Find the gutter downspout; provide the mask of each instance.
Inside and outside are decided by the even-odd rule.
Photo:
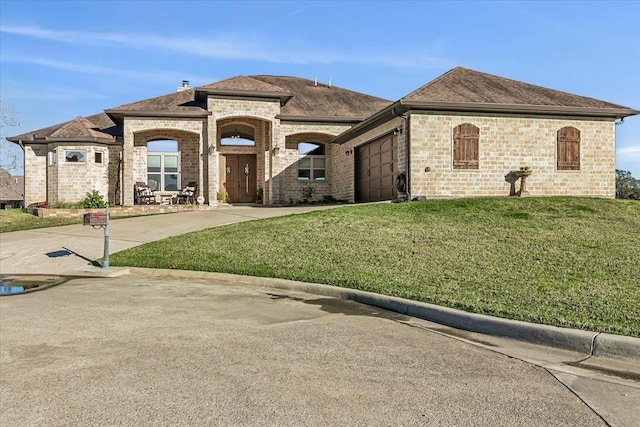
[[[410,163],[410,116],[406,113],[402,115],[397,115],[394,107],[391,111],[392,115],[400,118],[404,119],[404,129],[406,148],[406,187],[407,201],[411,201],[411,189],[410,182],[411,184]]]

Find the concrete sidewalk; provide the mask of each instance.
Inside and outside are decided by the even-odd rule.
[[[102,258],[104,243],[104,230],[80,225],[65,226],[38,229],[0,234],[0,273],[5,274],[60,274],[85,267],[92,261]],[[345,206],[327,205],[312,206],[278,207],[239,206],[225,206],[212,211],[200,211],[117,219],[110,222],[109,228],[110,238],[110,253],[121,251],[141,244],[208,228],[258,219],[282,216]]]

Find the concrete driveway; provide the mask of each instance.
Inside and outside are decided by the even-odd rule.
[[[85,267],[89,262],[102,258],[104,245],[104,230],[80,225],[69,225],[0,234],[0,271],[4,274],[60,274]],[[141,244],[207,228],[252,220],[307,212],[315,210],[337,208],[332,205],[281,207],[227,206],[211,211],[198,211],[118,219],[110,222],[110,253],[121,251]]]
[[[158,425],[169,426],[222,425],[457,425],[596,426],[605,424],[600,417],[544,369],[437,333],[426,322],[344,300],[244,286],[224,285],[192,279],[171,279],[130,275],[111,279],[75,279],[46,291],[0,298],[2,349],[0,363],[0,425]]]

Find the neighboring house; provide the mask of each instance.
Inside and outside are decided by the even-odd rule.
[[[135,182],[147,182],[159,192],[172,195],[193,181],[207,204],[215,205],[218,192],[226,191],[230,202],[254,202],[257,190],[262,189],[264,203],[282,204],[301,199],[305,186],[314,185],[316,198],[327,196],[352,202],[389,200],[397,197],[398,174],[410,197],[507,196],[515,191],[512,171],[527,166],[534,170],[527,182],[531,195],[562,195],[615,197],[615,120],[640,113],[634,109],[457,67],[395,102],[300,78],[271,76],[238,76],[201,87],[189,88],[187,82],[175,93],[109,109],[102,113],[8,138],[25,149],[25,203],[81,200],[89,190],[96,190],[118,204],[133,205]]]
[[[17,208],[23,208],[24,182],[24,176],[13,176],[7,171],[3,169],[0,169],[0,209]]]

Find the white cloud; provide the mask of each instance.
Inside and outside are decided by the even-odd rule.
[[[630,146],[618,148],[616,151],[617,154],[636,154],[640,155],[640,145],[635,145],[637,146]]]
[[[60,31],[36,27],[1,25],[0,32],[10,34],[72,44],[124,47],[139,49],[161,49],[196,56],[218,59],[237,60],[256,60],[265,62],[291,64],[303,64],[318,63],[322,64],[339,63],[373,64],[400,67],[445,67],[450,65],[450,60],[426,53],[414,52],[410,55],[406,55],[401,52],[372,52],[365,54],[355,54],[348,52],[323,52],[308,46],[289,46],[281,40],[276,41],[263,39],[253,34],[238,33],[222,37],[170,37],[139,33],[105,33],[81,31]]]
[[[147,70],[143,71],[130,70],[119,68],[115,68],[92,65],[81,63],[59,61],[41,57],[23,56],[10,56],[4,55],[0,58],[2,62],[15,62],[24,63],[62,70],[83,73],[91,73],[115,76],[131,79],[135,79],[149,81],[149,80],[164,83],[168,82],[177,84],[184,79],[195,81],[202,81],[207,82],[211,79],[200,76],[190,75],[187,73],[165,72],[157,70],[151,73]]]

